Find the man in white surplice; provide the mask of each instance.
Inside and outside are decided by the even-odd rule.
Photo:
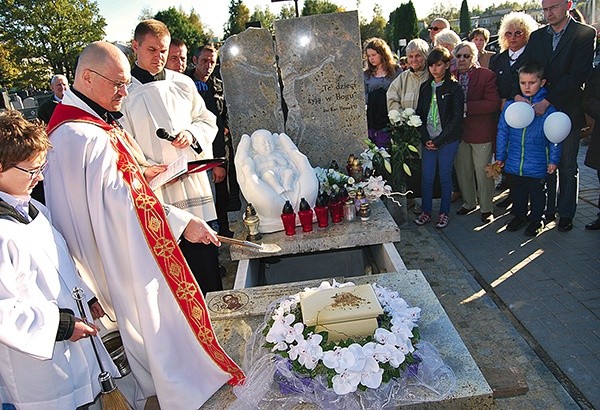
[[[161,164],[168,164],[184,154],[191,160],[213,158],[212,144],[218,130],[215,116],[209,111],[191,79],[180,73],[165,69],[171,38],[167,27],[160,21],[151,19],[140,22],[135,29],[132,47],[136,55],[136,62],[132,70],[132,82],[127,99],[123,102],[121,123],[125,129],[131,133],[150,162]],[[176,180],[157,189],[157,195],[164,202],[188,211],[209,222],[217,219],[214,201],[209,180],[206,171],[182,176]],[[203,292],[222,290],[221,279],[218,268],[218,252],[216,247],[192,244],[182,239],[180,246]],[[173,141],[157,138],[156,131],[161,128],[174,137]]]
[[[86,47],[80,56],[73,85],[57,108],[48,127],[53,147],[48,156],[48,167],[45,173],[45,189],[47,202],[57,228],[63,235],[84,276],[93,288],[107,311],[114,311],[132,372],[145,398],[156,394],[162,409],[197,409],[226,382],[237,384],[243,379],[243,374],[219,345],[212,329],[203,297],[176,243],[178,238],[185,237],[188,241],[219,244],[214,232],[198,217],[172,206],[162,206],[145,181],[156,175],[158,167],[139,168],[135,154],[139,149],[134,139],[119,126],[120,108],[130,81],[130,67],[126,57],[116,46],[106,42],[95,42]],[[143,408],[143,402],[137,402],[138,408]]]
[[[100,371],[89,336],[97,335],[97,329],[81,320],[79,310],[72,294],[73,287],[87,289],[79,276],[64,239],[50,223],[48,210],[40,203],[30,198],[33,188],[43,180],[42,172],[46,163],[46,152],[51,147],[45,131],[45,125],[30,123],[16,110],[0,112],[0,402],[7,407],[14,406],[20,410],[57,409],[73,409],[92,403],[101,392],[98,377]],[[85,316],[96,318],[105,314],[91,291],[86,290],[90,310]],[[97,343],[98,352],[103,359],[103,366],[117,376],[118,372],[101,343]]]

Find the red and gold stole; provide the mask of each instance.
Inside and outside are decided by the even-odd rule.
[[[125,131],[116,125],[111,125],[77,107],[58,104],[48,126],[48,135],[65,122],[82,122],[94,124],[106,131],[110,138],[111,144],[117,154],[117,167],[128,187],[141,228],[153,256],[197,340],[215,363],[224,371],[230,374],[231,378],[228,383],[234,385],[242,383],[245,378],[244,373],[231,358],[227,355],[219,344],[214,333],[204,298],[187,264],[167,221],[165,211],[146,181],[139,166],[122,141],[130,138]]]

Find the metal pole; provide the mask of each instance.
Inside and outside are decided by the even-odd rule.
[[[294,0],[295,4],[295,11],[296,17],[299,17],[299,11],[298,4],[298,0]]]

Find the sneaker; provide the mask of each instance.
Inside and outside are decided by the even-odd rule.
[[[449,218],[448,215],[444,213],[440,213],[436,224],[436,228],[441,229],[446,228],[449,222]]]
[[[507,225],[507,231],[515,232],[522,228],[527,222],[526,218],[519,217],[517,216],[511,220]]]
[[[417,219],[414,220],[415,224],[421,226],[431,221],[431,217],[429,213],[423,212],[422,212]]]
[[[541,226],[542,226],[540,222],[530,222],[528,226],[526,228],[524,232],[525,236],[535,237],[539,233]]]

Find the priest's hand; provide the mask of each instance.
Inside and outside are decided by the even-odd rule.
[[[197,217],[193,217],[188,224],[185,229],[183,233],[184,238],[190,242],[207,244],[212,243],[217,246],[220,246],[220,242],[216,235],[215,231],[211,229],[205,221]]]
[[[69,339],[70,341],[75,342],[89,336],[94,336],[98,334],[98,329],[95,325],[91,324],[87,324],[87,323],[80,319],[76,319],[75,325],[72,336]]]
[[[194,139],[194,138],[190,132],[186,130],[183,130],[177,134],[175,138],[171,143],[174,147],[181,149],[187,148],[188,147],[193,143]]]
[[[154,178],[167,169],[168,165],[164,164],[160,164],[156,165],[152,165],[146,168],[144,172],[144,176],[147,181],[148,182],[152,181]]]

